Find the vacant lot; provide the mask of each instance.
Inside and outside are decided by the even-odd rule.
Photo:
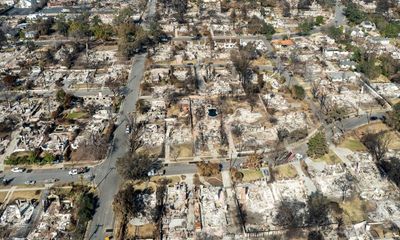
[[[316,159],[313,159],[313,161],[318,162],[323,162],[329,165],[333,165],[336,164],[341,163],[341,161],[340,159],[334,152],[330,151],[326,154],[320,158]]]
[[[245,182],[252,182],[260,179],[263,178],[263,175],[261,171],[260,170],[250,169],[245,169],[241,171],[243,173],[243,177],[242,181]]]
[[[343,209],[343,213],[344,219],[345,224],[352,224],[361,222],[365,220],[367,220],[367,216],[368,212],[372,211],[375,209],[375,205],[373,203],[359,199],[359,198],[356,197],[352,199],[344,202],[339,205]]]
[[[284,165],[278,166],[272,169],[273,173],[273,174],[276,180],[292,179],[297,177],[297,172],[294,166],[290,164],[286,164]]]
[[[358,152],[365,152],[366,150],[365,146],[360,142],[360,140],[352,136],[347,136],[344,141],[339,145],[339,147],[346,148],[353,151]]]

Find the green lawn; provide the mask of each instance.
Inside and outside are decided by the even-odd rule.
[[[88,115],[87,114],[86,112],[73,112],[69,113],[66,117],[68,119],[77,119],[84,118]]]
[[[336,164],[341,163],[341,161],[340,159],[334,152],[330,151],[326,154],[320,158],[316,159],[313,159],[313,161],[318,162],[324,162],[329,165],[333,165]]]
[[[245,182],[250,182],[258,180],[264,177],[261,171],[260,170],[252,169],[244,169],[244,170],[239,171],[243,173],[243,177],[242,181]]]
[[[352,137],[347,137],[339,146],[343,148],[346,148],[353,151],[357,152],[361,152],[366,151],[366,149],[365,147],[359,140]]]

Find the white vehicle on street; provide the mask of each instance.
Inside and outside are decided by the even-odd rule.
[[[126,134],[128,134],[132,131],[131,130],[129,125],[126,125],[126,129],[125,130]]]
[[[26,183],[24,184],[29,185],[33,185],[37,182],[34,180],[28,180],[24,182]]]
[[[24,172],[24,169],[23,168],[15,167],[10,170],[15,173],[20,173]]]
[[[78,170],[77,169],[73,169],[69,171],[69,175],[77,175],[78,174]]]
[[[301,159],[302,161],[303,157],[300,153],[296,153],[295,155],[296,159],[300,161]]]

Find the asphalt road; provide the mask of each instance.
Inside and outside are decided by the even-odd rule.
[[[139,96],[139,92],[140,82],[143,77],[146,55],[137,55],[134,60],[129,78],[129,82],[127,86],[129,94],[125,98],[124,102],[121,108],[119,121],[120,123],[114,134],[114,141],[111,153],[105,162],[94,169],[95,181],[99,195],[99,206],[88,229],[88,239],[104,239],[106,229],[113,229],[114,219],[114,213],[112,209],[112,205],[113,199],[119,188],[120,184],[120,178],[116,170],[116,161],[121,157],[128,152],[129,145],[127,135],[125,131],[126,119],[135,108],[136,102]]]
[[[30,180],[36,180],[38,184],[43,183],[48,179],[58,178],[60,183],[76,182],[80,180],[80,175],[72,176],[68,175],[68,169],[43,169],[41,170],[34,170],[29,173],[18,173],[6,172],[4,176],[9,179],[14,179],[9,185],[19,185],[24,184],[25,181]],[[104,184],[105,180],[111,179],[115,172],[112,168],[115,167],[115,161],[122,152],[118,151],[125,151],[128,144],[126,141],[126,135],[124,131],[124,124],[121,124],[119,128],[117,128],[116,137],[121,140],[120,144],[115,143],[122,146],[114,150],[109,159],[114,158],[112,161],[106,161],[100,165],[90,169],[85,175],[95,175],[95,183],[99,184],[99,188],[102,184],[107,185],[109,184]],[[380,111],[369,114],[364,114],[359,116],[348,118],[343,120],[343,126],[345,131],[349,131],[378,120],[371,120],[371,117],[381,118],[385,113]],[[180,163],[165,165],[166,175],[173,175],[195,173],[196,169],[195,164]],[[301,145],[292,149],[296,152],[304,152],[303,146]],[[222,161],[223,167],[228,167],[229,161]],[[128,107],[135,107],[131,102]],[[331,128],[332,124],[326,127]],[[241,162],[239,157],[238,163]],[[341,125],[337,123],[336,125]]]
[[[344,12],[345,6],[340,2],[342,1],[338,0],[336,2],[335,8],[335,12],[334,23],[336,27],[342,26],[342,25],[346,24],[346,18],[344,14]]]

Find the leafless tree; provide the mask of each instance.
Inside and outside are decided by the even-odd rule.
[[[279,205],[277,210],[277,214],[275,216],[273,221],[276,225],[281,226],[287,228],[297,228],[303,226],[305,217],[304,211],[306,207],[305,203],[294,200],[283,199]]]
[[[157,158],[146,153],[140,153],[132,154],[128,152],[125,156],[122,157],[117,160],[116,167],[118,172],[124,179],[129,180],[142,180],[150,178],[148,174],[150,171],[158,171],[161,167],[161,162]]]
[[[146,123],[143,121],[139,122],[135,114],[134,114],[126,119],[128,119],[128,125],[131,131],[129,137],[129,143],[130,147],[129,152],[132,154],[136,153],[136,151],[144,145],[144,143],[142,139],[142,136],[144,132],[145,126]]]
[[[334,181],[334,184],[338,186],[342,192],[342,201],[344,201],[347,193],[347,191],[351,190],[353,187],[353,182],[354,178],[350,173],[346,173],[345,176],[339,178]]]
[[[320,80],[315,80],[311,81],[311,90],[313,98],[316,99],[318,98],[319,90],[319,89],[321,82]]]
[[[373,133],[369,132],[365,133],[361,138],[361,141],[365,146],[368,150],[368,151],[373,157],[376,162],[380,162],[380,161],[384,160],[385,156],[388,151],[388,147],[391,140],[391,138],[387,135],[385,131],[382,131],[378,133]]]
[[[244,88],[249,80],[249,75],[251,64],[250,52],[244,50],[240,50],[238,51],[232,51],[231,54],[231,60],[235,68],[239,75],[241,81]]]

